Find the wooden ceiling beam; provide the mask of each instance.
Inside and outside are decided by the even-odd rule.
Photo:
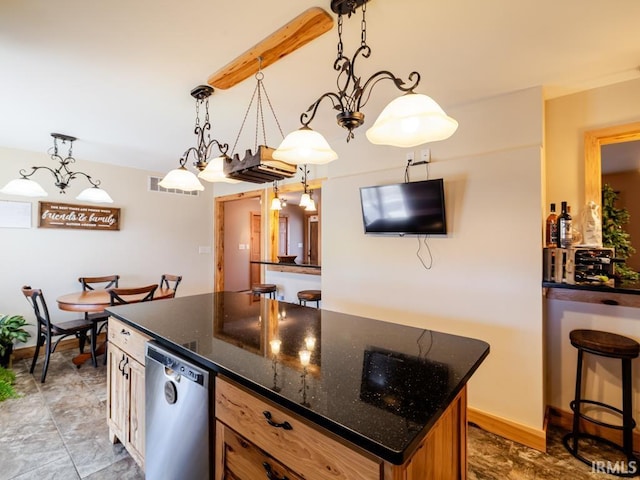
[[[222,89],[228,89],[257,73],[259,66],[258,57],[262,58],[261,67],[263,69],[285,56],[332,29],[333,25],[333,17],[320,7],[314,7],[307,10],[261,41],[210,76],[207,82],[212,87]]]

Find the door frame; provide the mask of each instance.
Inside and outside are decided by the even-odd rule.
[[[267,195],[267,190],[257,190],[216,197],[214,197],[214,236],[215,254],[214,277],[214,292],[224,291],[224,224],[225,204],[226,202],[252,198],[259,198],[261,206],[262,230],[264,233],[265,223],[267,216],[265,205],[269,205],[266,201]],[[261,241],[261,250],[266,251],[264,235]],[[261,278],[263,274],[261,268]]]

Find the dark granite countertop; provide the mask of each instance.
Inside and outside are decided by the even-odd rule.
[[[479,340],[272,300],[241,293],[221,292],[107,308],[109,313],[149,335],[158,342],[180,354],[232,379],[391,463],[402,465],[489,353],[489,344]],[[309,367],[303,368],[298,351],[305,349],[306,338],[315,338]],[[281,340],[280,354],[273,355],[271,345],[273,339]]]
[[[543,282],[542,285],[545,288],[555,288],[580,290],[614,293],[618,293],[636,295],[640,295],[640,284],[632,284],[617,286],[612,286],[601,284],[572,284],[552,282]]]

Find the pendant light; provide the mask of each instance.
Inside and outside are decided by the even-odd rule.
[[[302,125],[300,129],[289,134],[274,153],[274,158],[293,163],[323,164],[337,159],[337,154],[333,151],[324,137],[309,126],[315,117],[321,102],[326,99],[330,100],[334,109],[338,111],[337,123],[348,131],[346,141],[350,141],[354,136],[353,130],[364,124],[365,115],[361,111],[370,98],[374,86],[381,80],[391,80],[404,95],[390,103],[383,111],[372,127],[367,132],[367,137],[372,143],[392,146],[411,147],[432,141],[442,140],[451,136],[457,128],[457,122],[446,115],[440,106],[430,97],[413,92],[421,80],[418,71],[411,72],[408,78],[409,82],[406,86],[405,81],[386,70],[378,71],[365,80],[355,73],[355,62],[358,57],[368,58],[372,53],[366,39],[366,4],[368,0],[331,0],[331,10],[338,15],[338,50],[334,68],[338,73],[337,83],[339,92],[327,92],[320,96],[300,117]],[[342,37],[343,15],[352,16],[360,6],[362,11],[361,32],[361,44],[350,60],[344,55]]]
[[[279,182],[275,181],[273,182],[274,188],[274,197],[272,201],[270,206],[270,210],[280,211],[283,207],[281,199],[278,196],[278,183]]]
[[[54,169],[47,166],[40,166],[32,167],[32,172],[27,174],[25,170],[20,170],[21,178],[15,179],[9,182],[0,192],[5,194],[32,197],[44,197],[48,196],[47,192],[36,182],[29,178],[37,171],[43,169],[48,171],[53,175],[55,186],[59,188],[61,193],[65,194],[70,182],[79,176],[84,176],[92,186],[83,190],[75,199],[95,203],[113,203],[113,200],[105,190],[99,188],[100,180],[93,180],[91,176],[83,172],[70,170],[69,165],[76,161],[72,153],[73,142],[78,138],[58,133],[50,133],[54,140],[54,144],[52,148],[49,152],[51,159],[59,163],[58,167]],[[68,153],[65,158],[59,155],[58,150],[58,140],[64,144],[69,143]]]
[[[303,167],[299,167],[302,173],[303,194],[302,194],[299,202],[299,206],[303,208],[308,206],[311,200],[310,195],[308,191],[307,176],[309,172],[306,163]]]
[[[202,175],[197,176],[208,181],[227,181],[224,177],[219,178],[213,173],[217,167],[213,167],[208,174],[202,174],[207,168],[214,145],[224,157],[228,149],[228,144],[221,144],[218,140],[210,138],[211,125],[209,118],[209,98],[214,91],[212,87],[205,85],[200,85],[191,90],[191,95],[196,101],[196,115],[194,131],[197,137],[197,146],[188,148],[183,154],[179,161],[179,167],[169,172],[158,184],[164,188],[188,191],[203,191],[204,187],[194,173],[190,172],[186,167],[187,161],[192,154],[195,158],[194,166]],[[203,104],[205,109],[204,124],[200,124],[200,108]],[[216,160],[223,157],[216,157]]]

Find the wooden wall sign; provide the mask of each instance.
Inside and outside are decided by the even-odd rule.
[[[116,208],[92,205],[79,205],[62,203],[44,202],[39,202],[39,228],[53,228],[76,229],[101,230],[119,230],[120,208]]]

